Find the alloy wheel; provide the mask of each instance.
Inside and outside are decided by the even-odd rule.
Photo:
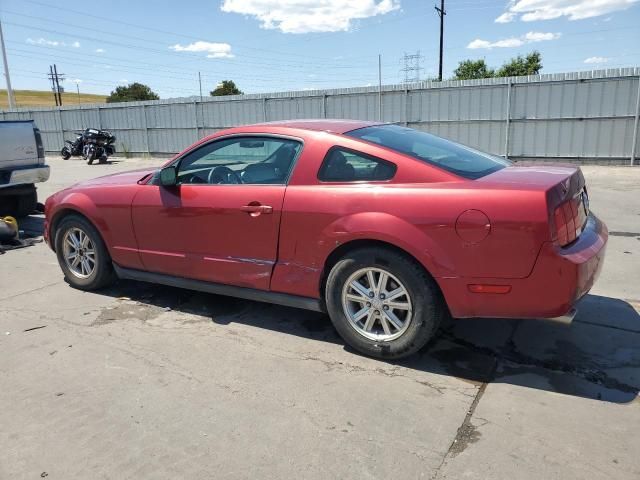
[[[83,279],[87,278],[92,275],[96,267],[96,252],[94,243],[88,235],[82,230],[78,228],[71,228],[65,232],[63,240],[63,254],[66,265],[72,274],[77,277]]]
[[[361,335],[369,339],[377,341],[391,341],[401,336],[408,328],[412,319],[413,308],[409,292],[399,279],[384,269],[369,267],[354,272],[346,281],[342,291],[342,304],[344,312],[351,326]]]

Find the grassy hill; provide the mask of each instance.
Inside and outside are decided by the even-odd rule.
[[[18,90],[14,90],[14,96],[17,108],[40,107],[54,107],[55,103],[52,91]],[[76,92],[66,92],[62,94],[63,105],[91,104],[96,103],[105,103],[106,96],[102,95],[86,94],[81,93],[79,97]],[[0,90],[0,109],[7,109],[8,105],[7,94],[6,90]]]

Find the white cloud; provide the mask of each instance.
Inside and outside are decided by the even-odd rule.
[[[207,58],[233,58],[234,56],[231,52],[231,46],[226,43],[215,43],[203,41],[197,41],[188,45],[182,45],[178,44],[168,47],[177,52],[203,52],[207,53]]]
[[[584,61],[585,64],[601,64],[606,63],[610,60],[608,58],[604,57],[597,56],[593,56],[593,57],[586,58]]]
[[[554,40],[560,38],[561,34],[559,33],[543,32],[529,32],[519,37],[512,37],[492,42],[480,39],[475,39],[467,45],[467,48],[472,49],[512,48],[518,47],[526,44]]]
[[[577,20],[595,17],[626,9],[636,3],[640,0],[511,0],[506,9],[508,10],[494,20],[498,23],[508,23],[518,18],[526,22],[531,21],[548,20],[566,16],[570,20]]]
[[[105,52],[105,50],[101,48],[99,48],[95,50],[95,53],[99,53],[100,54]]]
[[[546,32],[548,33],[538,32],[529,32],[524,35],[524,39],[529,42],[549,41],[556,39],[560,37],[560,33],[554,33]]]
[[[83,82],[84,81],[78,78],[74,78],[76,79],[73,79],[70,81],[76,84],[79,84]]]
[[[505,12],[502,14],[494,20],[497,23],[508,23],[512,21],[513,21],[516,16],[516,14],[512,12]]]
[[[33,45],[41,45],[57,47],[58,46],[64,46],[64,42],[55,41],[42,38],[35,39],[35,40],[31,38],[27,38],[26,43]]]
[[[69,44],[62,41],[46,39],[41,37],[36,39],[27,38],[26,43],[32,45],[36,45],[54,47],[67,47],[80,48],[80,44],[77,40]]]
[[[257,18],[261,23],[261,27],[265,29],[277,29],[284,33],[336,32],[349,30],[353,20],[362,19],[386,14],[400,8],[400,0],[352,0],[348,2],[341,0],[223,0],[221,11],[229,13],[236,13]]]
[[[122,79],[121,80],[120,78],[119,83],[127,84],[129,83],[128,79],[124,78]]]

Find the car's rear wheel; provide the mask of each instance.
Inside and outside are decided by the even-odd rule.
[[[73,287],[84,290],[95,290],[109,285],[115,281],[115,275],[109,254],[99,233],[85,218],[75,215],[69,215],[61,220],[56,230],[55,237],[57,258],[61,268],[67,280]]]
[[[445,308],[438,290],[433,280],[419,264],[401,253],[386,248],[364,248],[352,252],[337,262],[328,276],[325,296],[328,312],[335,327],[346,342],[355,349],[367,355],[379,358],[394,359],[408,356],[418,351],[433,337],[445,313]]]

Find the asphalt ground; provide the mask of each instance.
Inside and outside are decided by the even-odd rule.
[[[391,363],[365,358],[345,347],[323,314],[136,282],[121,282],[107,290],[87,294],[66,285],[54,254],[43,243],[0,255],[0,479],[136,479],[275,478],[625,479],[640,478],[640,401],[640,168],[584,166],[593,211],[608,224],[611,234],[603,273],[592,291],[579,305],[579,312],[571,327],[533,320],[466,319],[447,322],[434,343],[409,360]],[[127,159],[100,166],[51,158],[52,178],[38,189],[41,198],[82,179],[153,164],[160,160]],[[20,225],[36,235],[42,230],[42,217],[34,215]]]

